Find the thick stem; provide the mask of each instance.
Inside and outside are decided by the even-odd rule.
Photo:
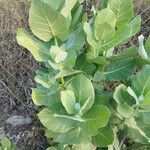
[[[54,41],[56,46],[58,46],[58,41],[56,37],[54,37]]]
[[[61,80],[62,86],[64,86],[65,82],[63,77],[62,75]]]

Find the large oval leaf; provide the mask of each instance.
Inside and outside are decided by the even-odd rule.
[[[97,44],[96,40],[94,36],[94,33],[93,33],[89,23],[85,22],[83,27],[85,32],[87,36],[87,41],[92,47],[95,51],[97,50],[98,48],[98,42]],[[94,58],[98,56],[96,53],[96,52],[95,52],[94,57]]]
[[[124,24],[126,24],[132,19],[134,10],[133,7],[132,0],[109,0],[108,6],[109,4],[109,6],[113,11],[116,15],[117,16],[117,20],[116,24],[118,28],[119,27]]]
[[[134,89],[138,96],[143,95],[143,96],[147,94],[150,90],[150,66],[149,65],[145,66],[142,70],[142,71],[139,72],[133,80],[132,83],[132,88]]]
[[[63,111],[63,107],[60,101],[60,95],[58,90],[59,88],[59,86],[55,84],[52,84],[50,88],[48,88],[48,89],[41,86],[39,86],[36,88],[32,89],[32,99],[35,104],[39,106],[43,105],[47,106],[52,109],[52,110],[56,112],[60,112],[62,108]]]
[[[76,104],[74,92],[70,90],[65,90],[67,91],[62,91],[61,94],[61,100],[63,105],[68,113],[71,114],[75,113],[75,102]]]
[[[114,139],[114,135],[112,130],[109,126],[105,126],[107,127],[101,128],[98,130],[98,134],[96,136],[92,137],[92,143],[97,146],[102,147],[107,147],[107,146],[112,144]]]
[[[88,101],[89,101],[85,108],[84,109],[83,111],[82,109],[82,114],[86,113],[92,106],[94,102],[95,96],[95,94],[93,86],[91,82],[85,75],[81,74],[77,75],[71,80],[71,81],[68,86],[68,89],[73,91],[75,93],[76,101],[77,102],[82,106],[80,107],[84,106],[84,104]]]
[[[49,48],[50,47],[48,47],[41,41],[31,35],[24,29],[18,29],[17,34],[17,38],[16,36],[18,44],[24,47],[29,50],[35,59],[40,62],[44,62],[50,59]]]
[[[65,145],[66,144],[70,144],[68,145],[72,144],[76,144],[89,143],[91,141],[91,137],[83,132],[80,127],[79,128],[75,128],[70,130],[66,133],[64,135],[61,141],[61,143]]]
[[[139,120],[134,120],[136,119],[132,117],[130,118],[126,120],[125,119],[125,123],[127,126],[127,130],[128,136],[137,142],[144,143],[142,144],[146,144],[150,143],[150,126],[145,124]]]
[[[39,38],[44,41],[49,41],[52,37],[65,38],[68,32],[67,22],[65,17],[63,16],[58,12],[53,9],[50,5],[45,3],[40,0],[33,0],[31,6],[29,16],[29,21],[30,27],[33,33]]]
[[[92,106],[92,110],[91,108],[85,115],[84,114],[82,118],[86,121],[82,123],[81,126],[82,129],[86,134],[91,135],[96,135],[98,131],[98,129],[107,125],[109,121],[110,115],[109,109],[106,106],[102,105],[97,105],[93,107]]]
[[[38,69],[36,72],[37,75],[35,77],[35,81],[39,84],[48,89],[50,88],[55,89],[57,90],[54,90],[54,92],[58,90],[59,89],[59,85],[57,81],[56,83],[55,74],[56,73],[52,70],[46,71],[47,70]],[[52,88],[53,87],[55,88]]]
[[[80,53],[81,49],[83,46],[85,42],[85,35],[82,25],[80,25],[79,28],[74,31],[70,34],[68,39],[66,43],[67,50],[68,49],[72,51],[75,51],[76,53]]]
[[[126,118],[128,118],[134,114],[134,110],[132,106],[136,103],[135,102],[134,98],[129,95],[127,91],[127,87],[125,85],[121,84],[121,85],[117,87],[114,93],[114,98],[118,105],[117,108],[118,113],[120,114]]]
[[[123,26],[117,30],[115,34],[112,38],[112,39],[104,43],[99,46],[99,50],[102,51],[108,50],[119,45],[120,44],[125,43],[123,42],[127,41],[138,32],[141,26],[141,18],[140,16],[136,16],[130,23],[125,26]]]
[[[45,108],[45,109],[42,110],[38,115],[39,118],[42,124],[49,130],[54,132],[58,132],[62,133],[66,132],[70,129],[75,126],[76,122],[76,121],[73,120],[65,117],[63,116],[54,114],[50,109]]]
[[[117,59],[110,62],[110,65],[108,65],[107,69],[104,74],[106,78],[106,80],[113,81],[119,81],[124,79],[128,77],[134,73],[136,65],[133,58],[127,58],[123,59],[117,60],[119,59]]]

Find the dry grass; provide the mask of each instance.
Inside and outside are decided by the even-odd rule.
[[[30,2],[27,0],[0,0],[0,115],[0,129],[2,126],[5,130],[5,133],[15,142],[16,142],[20,150],[25,148],[34,150],[44,149],[43,145],[45,145],[45,140],[38,130],[33,129],[33,127],[37,128],[39,123],[35,119],[37,108],[33,105],[30,94],[31,94],[31,89],[34,85],[34,79],[35,71],[38,66],[31,55],[24,49],[17,44],[15,36],[16,36],[16,31],[18,27],[24,27],[28,30],[28,7]],[[150,1],[148,0],[144,2],[139,0],[135,0],[136,10],[137,14],[142,14],[142,28],[139,34],[143,34],[147,37],[150,33]],[[16,129],[9,126],[5,125],[5,121],[7,117],[14,115],[12,114],[17,114],[25,116],[30,116],[34,120],[35,120],[33,124],[29,126],[25,127],[16,128]],[[94,5],[98,6],[99,0],[91,0],[89,5]],[[137,43],[137,37],[134,37],[130,45],[133,45]],[[87,7],[88,12],[90,7]],[[31,146],[32,144],[32,148],[28,148]],[[146,6],[143,4],[146,3]]]

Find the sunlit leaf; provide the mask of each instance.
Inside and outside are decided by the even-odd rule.
[[[53,37],[63,38],[66,36],[67,36],[68,31],[68,27],[66,18],[60,14],[60,13],[53,9],[50,5],[45,3],[40,0],[33,0],[31,6],[29,16],[29,21],[30,27],[33,33],[39,38],[44,41],[48,41]]]
[[[114,94],[114,99],[117,103],[118,104],[117,109],[117,110],[120,114],[126,118],[128,118],[134,114],[134,110],[132,106],[135,104],[135,101],[133,97],[129,95],[127,91],[127,87],[126,86],[122,84],[123,85],[118,86],[115,91]]]

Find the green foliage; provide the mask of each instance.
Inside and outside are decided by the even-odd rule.
[[[16,146],[13,144],[11,142],[7,137],[5,137],[1,140],[0,145],[0,150],[16,150]]]
[[[31,30],[34,35],[30,34],[24,29],[18,29],[17,36],[18,43],[28,49],[37,61],[43,64],[44,67],[36,72],[35,80],[37,83],[37,87],[32,89],[32,97],[33,101],[36,105],[45,107],[38,113],[39,119],[46,129],[45,134],[48,138],[52,139],[55,144],[47,149],[67,150],[68,149],[77,150],[82,150],[86,149],[91,150],[96,149],[96,147],[107,147],[111,150],[113,149],[117,150],[121,149],[122,143],[117,139],[121,131],[125,132],[130,139],[143,144],[149,144],[150,140],[150,98],[150,65],[150,41],[149,37],[145,42],[143,36],[139,36],[139,48],[135,47],[130,47],[114,54],[113,52],[116,47],[127,43],[140,30],[141,22],[141,16],[134,16],[132,0],[111,0],[103,2],[102,10],[96,10],[93,16],[94,17],[85,23],[82,2],[84,1],[76,0],[32,0],[29,16],[29,22]],[[109,87],[110,81],[122,83],[112,92],[106,90],[105,86]],[[136,68],[140,69],[139,74],[135,72]]]

